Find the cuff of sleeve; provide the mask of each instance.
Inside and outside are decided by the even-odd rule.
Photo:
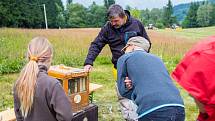
[[[92,65],[93,67],[93,61],[92,61],[88,59],[86,59],[84,65],[84,66],[87,65]]]

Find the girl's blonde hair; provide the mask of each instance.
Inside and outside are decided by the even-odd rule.
[[[15,90],[17,94],[20,101],[21,106],[20,109],[23,116],[23,117],[27,117],[28,113],[29,111],[30,113],[33,103],[36,85],[36,82],[39,71],[39,69],[38,65],[45,65],[48,69],[51,63],[51,62],[53,51],[52,45],[49,42],[45,37],[36,37],[32,39],[28,46],[27,55],[28,62],[22,70],[19,77],[16,82],[15,85]]]

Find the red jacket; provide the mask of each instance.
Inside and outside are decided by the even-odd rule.
[[[209,38],[203,41],[202,41],[193,47],[185,56],[177,66],[175,70],[172,73],[172,77],[190,94],[202,103],[204,104],[204,107],[206,111],[206,114],[200,114],[198,119],[200,120],[198,121],[215,121],[215,36],[213,36]]]

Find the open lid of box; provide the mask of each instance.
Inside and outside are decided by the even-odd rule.
[[[83,76],[87,76],[88,74],[88,72],[85,72],[84,69],[70,67],[63,65],[53,65],[55,66],[51,66],[48,71],[48,74],[51,76],[57,77],[61,77],[61,78],[70,76],[71,77]]]

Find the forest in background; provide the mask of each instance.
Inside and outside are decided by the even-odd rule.
[[[61,0],[0,0],[0,27],[25,28],[45,28],[44,7],[44,3],[46,8],[47,22],[49,28],[94,28],[101,27],[105,24],[107,20],[106,13],[110,5],[115,3],[115,0],[104,0],[104,5],[97,5],[94,1],[90,6],[86,7],[84,5],[77,3],[73,3],[73,0],[67,0],[65,7]],[[133,16],[141,21],[145,25],[152,24],[158,28],[163,28],[170,27],[174,24],[181,26],[185,28],[206,27],[215,25],[215,0],[204,1],[200,2],[191,2],[193,3],[179,5],[174,7],[172,4],[171,0],[168,0],[168,3],[161,9],[156,8],[152,9],[139,10],[131,7],[128,4],[125,9],[129,10]]]

